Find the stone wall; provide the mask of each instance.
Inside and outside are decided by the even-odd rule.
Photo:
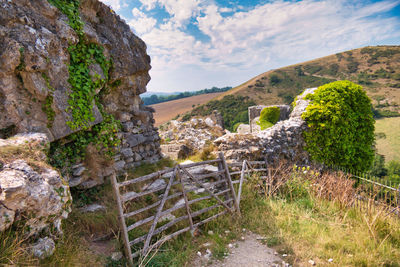
[[[237,133],[233,133],[227,134],[213,141],[220,151],[222,151],[227,159],[238,161],[246,159],[249,160],[265,160],[269,163],[273,163],[283,158],[288,160],[306,164],[309,162],[309,155],[304,149],[305,144],[303,139],[302,134],[307,128],[306,122],[300,117],[308,105],[309,101],[303,98],[308,94],[314,92],[315,88],[305,90],[297,99],[296,104],[288,119],[280,121],[273,126],[263,131],[256,133],[241,134]],[[257,113],[252,109],[253,115]]]
[[[70,62],[68,47],[78,42],[78,36],[68,23],[68,18],[46,0],[17,0],[13,1],[0,1],[0,139],[19,133],[37,132],[46,134],[50,141],[60,140],[81,129],[71,129],[66,123],[71,120],[71,115],[67,110],[71,87],[68,81],[69,77],[68,66]],[[93,157],[88,161],[78,162],[73,168],[73,174],[69,179],[72,186],[80,185],[90,187],[100,183],[115,170],[124,171],[132,168],[145,161],[157,161],[161,156],[157,128],[154,128],[153,109],[144,106],[139,94],[146,92],[146,86],[149,81],[150,59],[146,52],[146,44],[134,35],[127,24],[107,6],[96,0],[81,0],[80,16],[84,24],[84,32],[88,42],[104,47],[104,54],[108,59],[112,58],[113,66],[109,73],[108,94],[99,95],[101,91],[96,91],[107,113],[111,114],[122,123],[122,130],[118,135],[122,141],[115,159],[115,164],[111,162],[106,163],[102,157]],[[53,100],[50,104],[54,115],[54,121],[50,126],[45,108],[49,95],[53,95]],[[96,125],[104,120],[97,106],[93,105],[92,112],[95,118],[89,125]],[[90,71],[104,77],[105,75],[97,62],[90,65]],[[92,164],[96,159],[98,164]]]

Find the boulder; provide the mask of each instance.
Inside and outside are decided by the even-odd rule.
[[[31,248],[32,253],[35,257],[40,259],[44,259],[50,256],[54,253],[55,249],[55,243],[52,238],[46,237],[44,238],[40,238]]]
[[[50,168],[44,168],[40,170],[35,170],[24,160],[20,159],[8,164],[4,165],[0,173],[0,215],[0,231],[3,231],[11,226],[15,221],[23,221],[26,229],[30,229],[28,235],[37,234],[42,230],[53,225],[60,232],[61,220],[67,217],[70,210],[71,197],[69,188],[58,172]]]

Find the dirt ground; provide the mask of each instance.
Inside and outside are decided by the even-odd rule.
[[[221,267],[221,266],[228,267],[250,267],[283,266],[290,266],[286,263],[280,258],[278,253],[273,249],[269,248],[265,245],[263,245],[259,239],[262,239],[257,235],[249,232],[244,236],[244,240],[240,240],[234,243],[230,246],[228,255],[224,259],[220,261],[212,261],[212,258],[205,255],[198,256],[193,263],[192,266],[201,267],[199,266]]]

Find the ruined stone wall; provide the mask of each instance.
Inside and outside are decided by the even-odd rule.
[[[262,110],[267,107],[279,107],[280,109],[280,114],[279,121],[286,120],[289,118],[290,110],[290,105],[278,105],[268,106],[262,105],[258,105],[256,106],[252,106],[248,108],[249,122],[250,128],[250,132],[253,132],[253,128],[254,120],[255,119],[260,116]]]
[[[68,110],[71,89],[69,71],[70,58],[68,47],[79,42],[78,34],[70,27],[67,17],[46,0],[22,0],[6,1],[0,0],[0,135],[0,139],[19,133],[37,132],[46,134],[50,141],[60,140],[81,129],[72,129],[66,123],[71,120],[71,114]],[[112,60],[112,67],[108,73],[107,93],[95,92],[101,101],[105,112],[112,115],[122,123],[122,130],[117,134],[122,141],[114,163],[87,164],[87,161],[78,162],[73,168],[72,176],[68,178],[73,186],[84,184],[84,187],[89,187],[102,183],[103,179],[114,171],[125,171],[145,161],[155,161],[161,158],[157,128],[154,127],[153,110],[143,105],[140,94],[146,92],[146,86],[149,81],[150,59],[146,52],[146,44],[134,35],[127,24],[107,6],[96,0],[81,0],[80,16],[84,24],[83,30],[88,42],[101,46],[105,57]],[[93,79],[106,76],[99,64],[93,63],[89,68]],[[105,120],[97,105],[93,104],[94,120],[88,123],[90,127]],[[49,108],[53,113],[53,121],[49,124]]]
[[[310,102],[304,99],[306,95],[313,92],[315,88],[305,90],[297,99],[296,104],[288,119],[280,121],[273,126],[263,131],[255,133],[249,133],[245,134],[233,133],[227,134],[213,141],[217,146],[219,151],[222,151],[228,160],[240,161],[245,159],[250,160],[265,160],[269,163],[275,163],[281,159],[285,159],[305,164],[309,162],[309,155],[304,149],[305,144],[302,135],[307,128],[307,123],[300,117]],[[253,115],[257,113],[252,109]]]

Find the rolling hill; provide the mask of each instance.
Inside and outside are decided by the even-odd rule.
[[[337,80],[349,80],[363,86],[372,101],[376,118],[400,116],[400,46],[372,46],[352,50],[285,67],[265,72],[234,88],[218,96],[207,103],[196,107],[190,112],[184,115],[181,119],[188,119],[193,116],[206,116],[216,109],[220,111],[224,117],[226,129],[233,130],[241,122],[248,123],[247,107],[255,104],[270,105],[286,103],[291,103],[295,97],[306,88],[315,87]],[[400,157],[400,152],[394,151],[393,155],[389,155],[392,145],[389,141],[397,139],[392,134],[381,129],[387,136],[387,140],[378,140],[378,152],[391,158]],[[237,107],[233,113],[232,107]],[[390,120],[391,123],[399,120]],[[242,105],[236,105],[239,101]]]
[[[290,103],[300,92],[306,88],[315,87],[332,81],[341,80],[350,80],[363,86],[373,101],[374,107],[387,115],[391,112],[400,112],[400,46],[376,46],[356,49],[293,65],[263,73],[240,85],[218,96],[215,100],[219,100],[228,95],[235,95],[248,96],[258,104],[268,105],[273,104]]]

